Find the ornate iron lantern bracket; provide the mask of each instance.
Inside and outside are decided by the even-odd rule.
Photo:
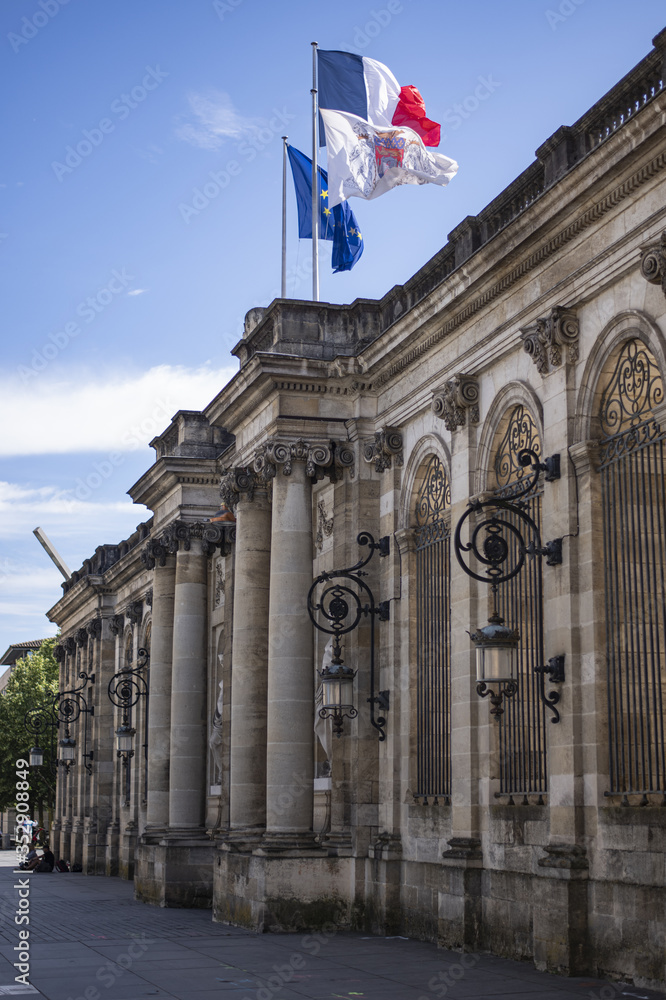
[[[343,664],[340,637],[356,629],[364,618],[370,620],[370,681],[371,695],[367,700],[370,705],[370,722],[377,731],[379,740],[385,741],[386,716],[376,713],[376,708],[383,713],[389,709],[389,691],[376,691],[375,636],[375,620],[386,621],[390,620],[390,601],[384,601],[376,604],[372,590],[362,577],[367,575],[364,570],[377,550],[381,558],[390,554],[390,536],[384,536],[376,542],[370,532],[361,532],[357,537],[357,545],[369,547],[368,554],[351,567],[320,574],[313,582],[307,597],[308,613],[313,624],[318,630],[333,637],[333,657],[331,665],[321,672],[323,684],[341,681],[350,687],[356,672]],[[355,718],[359,712],[352,705],[344,703],[344,698],[340,690],[338,703],[323,707],[319,713],[322,718],[332,718],[336,735],[341,736],[343,717]]]
[[[559,692],[553,690],[546,695],[545,686],[545,675],[548,675],[551,683],[563,683],[565,679],[564,662],[565,658],[563,654],[550,658],[545,666],[538,666],[534,668],[535,672],[539,675],[539,695],[542,702],[554,714],[550,721],[557,724],[560,720],[559,710],[554,707],[560,700],[561,696]]]
[[[472,501],[456,525],[453,543],[457,561],[468,576],[492,586],[494,606],[489,625],[472,635],[478,650],[481,646],[498,645],[491,633],[499,628],[506,633],[499,645],[509,647],[512,640],[517,644],[520,635],[504,628],[497,606],[498,586],[512,579],[521,572],[527,556],[544,558],[549,566],[562,564],[562,537],[542,544],[539,527],[526,509],[526,498],[535,488],[542,471],[545,481],[551,482],[560,478],[560,457],[558,453],[542,461],[532,449],[522,449],[517,455],[518,465],[533,470],[521,485],[497,490],[489,499]],[[498,717],[502,714],[502,698],[516,695],[518,688],[516,679],[507,677],[496,677],[497,691],[490,687],[494,677],[478,674],[477,694],[482,697],[491,696],[492,714]],[[540,677],[539,690],[541,700],[553,713],[552,722],[559,722],[560,717],[555,705],[561,700],[558,692],[545,693],[545,673],[555,684],[564,680],[563,656],[552,658],[546,667],[535,668]],[[461,538],[463,525],[474,516],[485,515],[472,527],[470,541],[465,544]],[[485,568],[483,573],[477,573],[465,559],[467,554],[474,557]],[[477,668],[482,670],[483,658],[477,655]],[[510,514],[512,519],[503,516],[503,512]]]
[[[148,678],[143,674],[144,668],[148,665],[150,657],[148,651],[144,648],[140,648],[137,653],[136,666],[132,667],[129,663],[118,672],[110,679],[108,687],[108,696],[112,704],[122,710],[122,723],[116,731],[118,742],[117,757],[122,759],[123,765],[127,767],[130,758],[134,757],[133,738],[136,732],[131,726],[131,710],[138,702],[141,697],[148,698],[149,690]]]
[[[50,730],[50,770],[55,774],[59,765],[64,767],[67,775],[75,762],[76,741],[71,737],[70,726],[84,714],[83,737],[84,741],[82,758],[86,761],[92,762],[94,758],[93,750],[88,751],[88,715],[94,716],[94,705],[88,705],[87,700],[82,693],[88,683],[93,684],[96,675],[80,672],[78,676],[83,682],[79,687],[56,693],[51,703],[25,713],[26,729],[37,737]],[[62,758],[58,758],[56,753],[55,736],[61,724],[64,726],[64,737],[58,744],[62,751]],[[92,775],[92,763],[83,763],[87,772]]]

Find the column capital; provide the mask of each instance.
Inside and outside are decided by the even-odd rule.
[[[391,468],[394,461],[397,468],[403,466],[403,440],[401,431],[394,427],[385,427],[375,432],[374,440],[365,442],[363,448],[364,460],[369,464],[374,464],[375,470],[379,473]]]
[[[143,600],[137,600],[130,603],[124,610],[124,614],[132,626],[137,623],[140,623],[143,617]]]
[[[218,547],[226,554],[235,538],[236,523],[213,523],[206,521],[187,522],[179,520],[173,522],[156,538],[149,540],[142,555],[142,560],[149,569],[153,569],[156,565],[165,566],[168,555],[174,554],[181,550],[190,551],[192,540],[201,540],[204,554],[208,556],[213,554]]]
[[[74,634],[74,638],[77,646],[80,647],[87,646],[89,639],[89,634],[86,627],[80,627]]]
[[[102,630],[102,621],[101,617],[95,617],[88,622],[85,627],[88,634],[93,640],[101,638]]]
[[[642,276],[650,283],[660,285],[666,296],[666,229],[661,235],[659,240],[640,248],[640,268]]]
[[[162,537],[149,539],[141,555],[142,563],[149,569],[154,569],[156,564],[162,567],[165,566],[167,557],[170,553],[165,542]]]
[[[314,479],[325,474],[327,467],[331,465],[333,457],[331,442],[318,442],[311,444],[301,439],[291,442],[273,438],[268,440],[259,450],[255,457],[253,465],[254,470],[263,481],[267,482],[277,475],[278,466],[282,466],[282,475],[287,476],[291,475],[294,462],[304,462],[306,475]]]
[[[122,629],[124,624],[124,613],[119,613],[112,616],[109,620],[109,628],[111,632],[116,637]]]
[[[256,493],[266,494],[266,480],[256,471],[252,465],[231,467],[225,469],[220,481],[220,495],[223,503],[231,510],[235,510],[238,502],[242,500],[253,501]]]
[[[541,375],[545,375],[562,363],[562,352],[566,348],[568,362],[573,363],[578,360],[579,321],[575,310],[567,307],[557,306],[552,308],[547,316],[538,318],[533,323],[521,328],[520,334],[524,349],[532,359]]]
[[[479,423],[479,394],[478,379],[477,375],[458,373],[433,394],[431,405],[432,412],[443,420],[447,429],[452,432],[458,428],[465,426],[468,420],[472,423]]]

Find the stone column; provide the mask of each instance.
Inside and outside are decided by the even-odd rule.
[[[174,595],[176,568],[174,556],[168,554],[164,545],[157,541],[151,541],[147,550],[147,561],[154,563],[152,624],[149,675],[150,683],[148,729],[147,738],[149,745],[148,759],[146,835],[150,835],[165,829],[169,821],[169,784],[171,705],[171,679],[174,617]]]
[[[250,469],[236,468],[224,478],[222,491],[223,499],[235,504],[237,521],[235,557],[231,697],[230,826],[233,839],[247,839],[263,831],[266,821],[266,746],[269,589],[271,552],[271,509],[268,502],[266,483]]]
[[[95,706],[94,725],[95,736],[92,748],[94,752],[93,773],[94,804],[91,818],[96,829],[95,838],[96,846],[94,852],[90,852],[88,866],[83,869],[91,874],[104,875],[106,870],[106,853],[108,828],[112,818],[112,802],[114,790],[114,776],[116,756],[114,726],[114,708],[108,696],[108,684],[116,669],[116,638],[110,626],[111,618],[104,615],[99,627],[97,663],[95,667],[96,675],[97,702]],[[98,626],[90,625],[96,631]]]
[[[174,598],[169,783],[169,828],[175,832],[193,832],[203,830],[204,818],[206,754],[206,628],[207,560],[201,537],[196,537],[188,524],[179,523],[176,527],[176,537],[179,543],[176,559]]]
[[[268,680],[266,848],[303,847],[312,841],[313,799],[313,726],[314,714],[313,629],[307,611],[307,596],[312,580],[312,502],[310,477],[316,473],[316,465],[328,465],[331,451],[325,446],[310,447],[301,440],[293,444],[269,443],[255,465],[261,473],[273,477],[272,542],[270,573],[268,660]]]

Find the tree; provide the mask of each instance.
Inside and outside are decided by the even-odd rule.
[[[26,714],[43,709],[50,713],[54,696],[57,692],[59,671],[53,652],[57,638],[44,640],[38,651],[17,661],[12,670],[7,686],[0,696],[0,811],[15,807],[17,791],[16,760],[28,760],[29,751],[37,739],[26,725]],[[30,816],[39,819],[40,826],[44,826],[44,810],[51,811],[55,804],[55,776],[51,770],[51,729],[45,729],[41,745],[45,752],[44,765],[28,770]]]

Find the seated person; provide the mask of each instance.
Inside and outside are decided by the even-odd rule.
[[[36,849],[32,846],[25,859],[18,867],[22,870],[33,870],[41,860],[38,855]]]
[[[39,872],[53,872],[55,865],[55,858],[48,845],[49,844],[45,844],[42,856],[35,870]]]

